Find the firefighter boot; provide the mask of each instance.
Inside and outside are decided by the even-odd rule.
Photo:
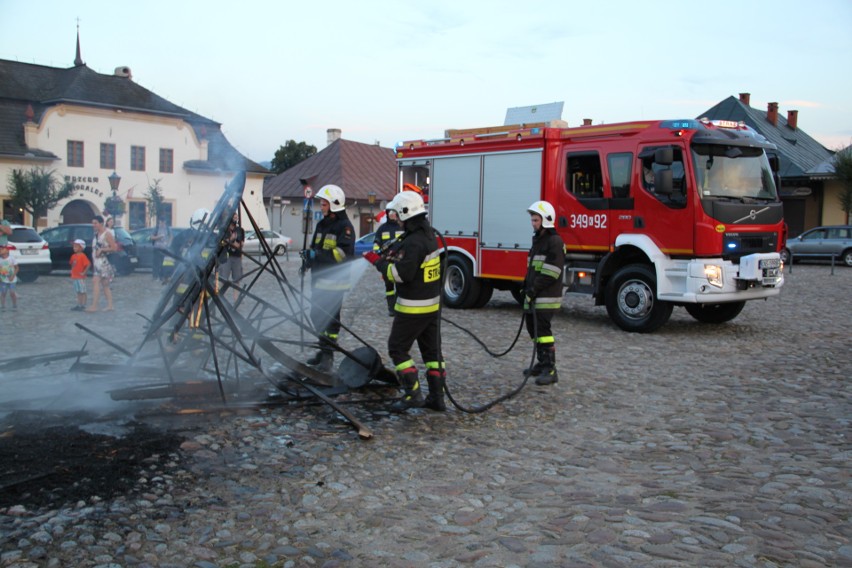
[[[552,344],[546,347],[544,365],[540,374],[536,377],[535,382],[538,385],[549,385],[558,382],[558,376],[556,368],[555,346]]]
[[[310,366],[314,366],[318,365],[321,361],[324,350],[320,349],[311,357],[306,360],[306,364]]]
[[[444,390],[446,375],[445,371],[434,369],[429,369],[426,374],[429,391],[423,406],[430,409],[441,412],[446,411],[446,406],[444,398]]]
[[[320,348],[313,357],[309,358],[306,362],[307,365],[314,367],[319,371],[326,373],[330,372],[333,367],[333,363],[334,355],[331,346],[335,342],[325,339],[320,339]]]
[[[526,376],[538,377],[541,373],[545,366],[545,362],[548,355],[549,346],[542,344],[536,344],[536,354],[537,362],[531,367],[525,368],[523,372],[525,377]]]
[[[392,317],[395,316],[395,312],[396,294],[391,294],[386,296],[387,305],[388,309],[388,315]]]
[[[418,373],[415,367],[410,367],[404,370],[397,371],[397,375],[400,383],[404,391],[402,397],[391,405],[391,411],[398,413],[403,412],[410,408],[419,408],[423,406],[424,402],[418,379]]]

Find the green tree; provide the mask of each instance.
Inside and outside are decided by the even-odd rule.
[[[126,207],[124,202],[118,195],[110,195],[105,199],[103,211],[106,215],[114,217],[119,217],[124,214]]]
[[[54,177],[55,170],[48,171],[41,167],[36,167],[29,170],[13,169],[9,177],[8,186],[8,191],[14,206],[22,208],[30,213],[34,228],[39,218],[47,215],[48,211],[54,207],[58,202],[70,196],[74,190],[74,186],[70,181],[64,182]]]
[[[291,139],[277,150],[271,162],[271,168],[277,175],[301,162],[317,153],[316,147],[302,142],[297,143],[296,141]]]
[[[163,212],[164,197],[162,188],[160,186],[161,179],[154,179],[152,183],[148,187],[145,197],[146,199],[149,219],[153,221],[158,220],[162,216]]]
[[[835,172],[842,185],[842,189],[839,198],[841,208],[846,214],[848,221],[852,212],[852,146],[849,146],[844,149],[837,151],[832,160]]]

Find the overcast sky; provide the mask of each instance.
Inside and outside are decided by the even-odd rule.
[[[391,147],[399,140],[442,137],[444,129],[502,125],[507,108],[564,101],[563,119],[573,126],[590,117],[595,123],[694,117],[728,96],[751,92],[751,106],[765,111],[768,102],[779,102],[782,117],[790,110],[799,110],[798,126],[831,150],[852,144],[852,0],[840,0],[588,1],[421,0],[417,1],[246,1],[225,3],[195,0],[128,2],[81,0],[0,0],[0,58],[64,68],[73,66],[78,17],[83,60],[92,70],[111,74],[116,66],[130,66],[134,81],[174,103],[223,124],[223,131],[236,148],[254,161],[267,161],[289,138],[325,148],[327,128],[340,128],[345,139]]]

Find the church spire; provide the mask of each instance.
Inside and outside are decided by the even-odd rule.
[[[75,67],[84,65],[81,55],[80,41],[79,32],[79,17],[77,20],[77,32],[76,51],[76,55],[74,63]]]

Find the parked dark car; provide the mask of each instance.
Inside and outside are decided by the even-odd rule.
[[[70,270],[69,260],[73,252],[73,241],[81,238],[86,244],[85,252],[91,261],[92,248],[91,244],[94,237],[94,227],[90,224],[67,224],[44,230],[40,233],[43,239],[48,242],[53,270]],[[135,241],[127,231],[120,227],[115,227],[115,233],[116,241],[120,244],[123,250],[119,253],[120,257],[115,269],[119,275],[126,275],[132,273],[137,263],[136,248]]]
[[[151,239],[156,229],[153,227],[134,230],[131,235],[136,244],[137,268],[152,268],[153,260],[153,243]],[[188,229],[187,228],[171,227],[172,238],[176,237],[180,233]]]
[[[788,239],[786,246],[781,253],[782,259],[786,264],[791,258],[796,261],[811,259],[829,260],[833,257],[839,260],[846,265],[852,267],[852,226],[843,225],[841,226],[826,226],[813,228],[792,239]]]

